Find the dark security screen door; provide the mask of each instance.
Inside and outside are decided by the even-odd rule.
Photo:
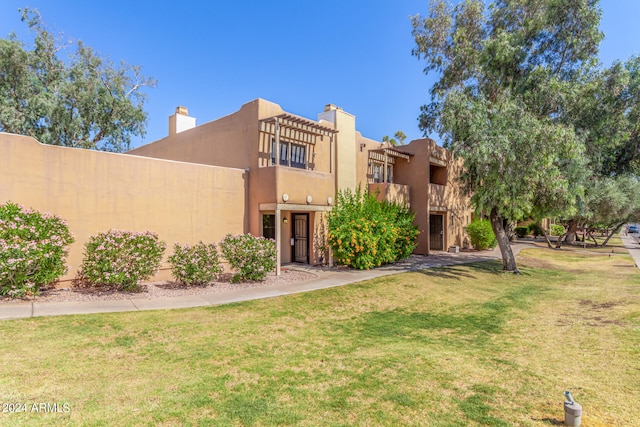
[[[294,258],[295,262],[308,263],[308,214],[293,214],[294,230]]]
[[[443,215],[432,214],[429,216],[430,220],[430,250],[444,250],[444,244],[443,239],[444,235],[443,220]]]

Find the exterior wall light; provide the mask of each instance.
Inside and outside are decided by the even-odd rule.
[[[289,195],[287,193],[283,193],[282,198],[283,201],[286,202],[289,200]]]
[[[288,218],[286,217],[283,218],[283,223],[286,224],[288,223]]]
[[[332,197],[328,197],[327,199],[327,203],[328,205],[332,205],[333,201]]]
[[[310,204],[312,201],[313,200],[311,195],[308,195],[306,199],[307,204]]]

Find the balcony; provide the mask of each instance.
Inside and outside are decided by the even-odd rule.
[[[377,199],[381,201],[384,200],[391,203],[395,202],[401,204],[405,203],[410,204],[409,195],[410,187],[406,185],[391,183],[369,183],[368,188],[370,194],[377,195]]]

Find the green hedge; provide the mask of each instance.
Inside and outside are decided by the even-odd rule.
[[[518,238],[523,238],[527,236],[529,232],[529,227],[525,226],[517,226],[514,231]]]
[[[543,233],[540,227],[537,223],[531,223],[529,226],[529,232],[531,235],[532,233],[534,237],[542,236],[544,234]]]
[[[552,224],[550,227],[550,235],[555,236],[561,236],[564,234],[565,230],[565,229],[562,225],[558,224]]]
[[[494,248],[497,244],[497,240],[489,221],[476,219],[469,224],[466,228],[467,234],[468,234],[472,244],[477,250],[484,250],[488,248]]]

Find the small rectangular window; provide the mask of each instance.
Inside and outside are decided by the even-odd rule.
[[[381,169],[380,165],[376,163],[374,163],[373,168],[373,181],[374,183],[378,183],[382,182]]]
[[[263,237],[266,238],[275,240],[275,230],[276,226],[275,221],[275,215],[271,214],[263,214]]]
[[[293,167],[305,169],[306,167],[305,161],[306,157],[306,146],[302,145],[291,144],[291,166]]]

